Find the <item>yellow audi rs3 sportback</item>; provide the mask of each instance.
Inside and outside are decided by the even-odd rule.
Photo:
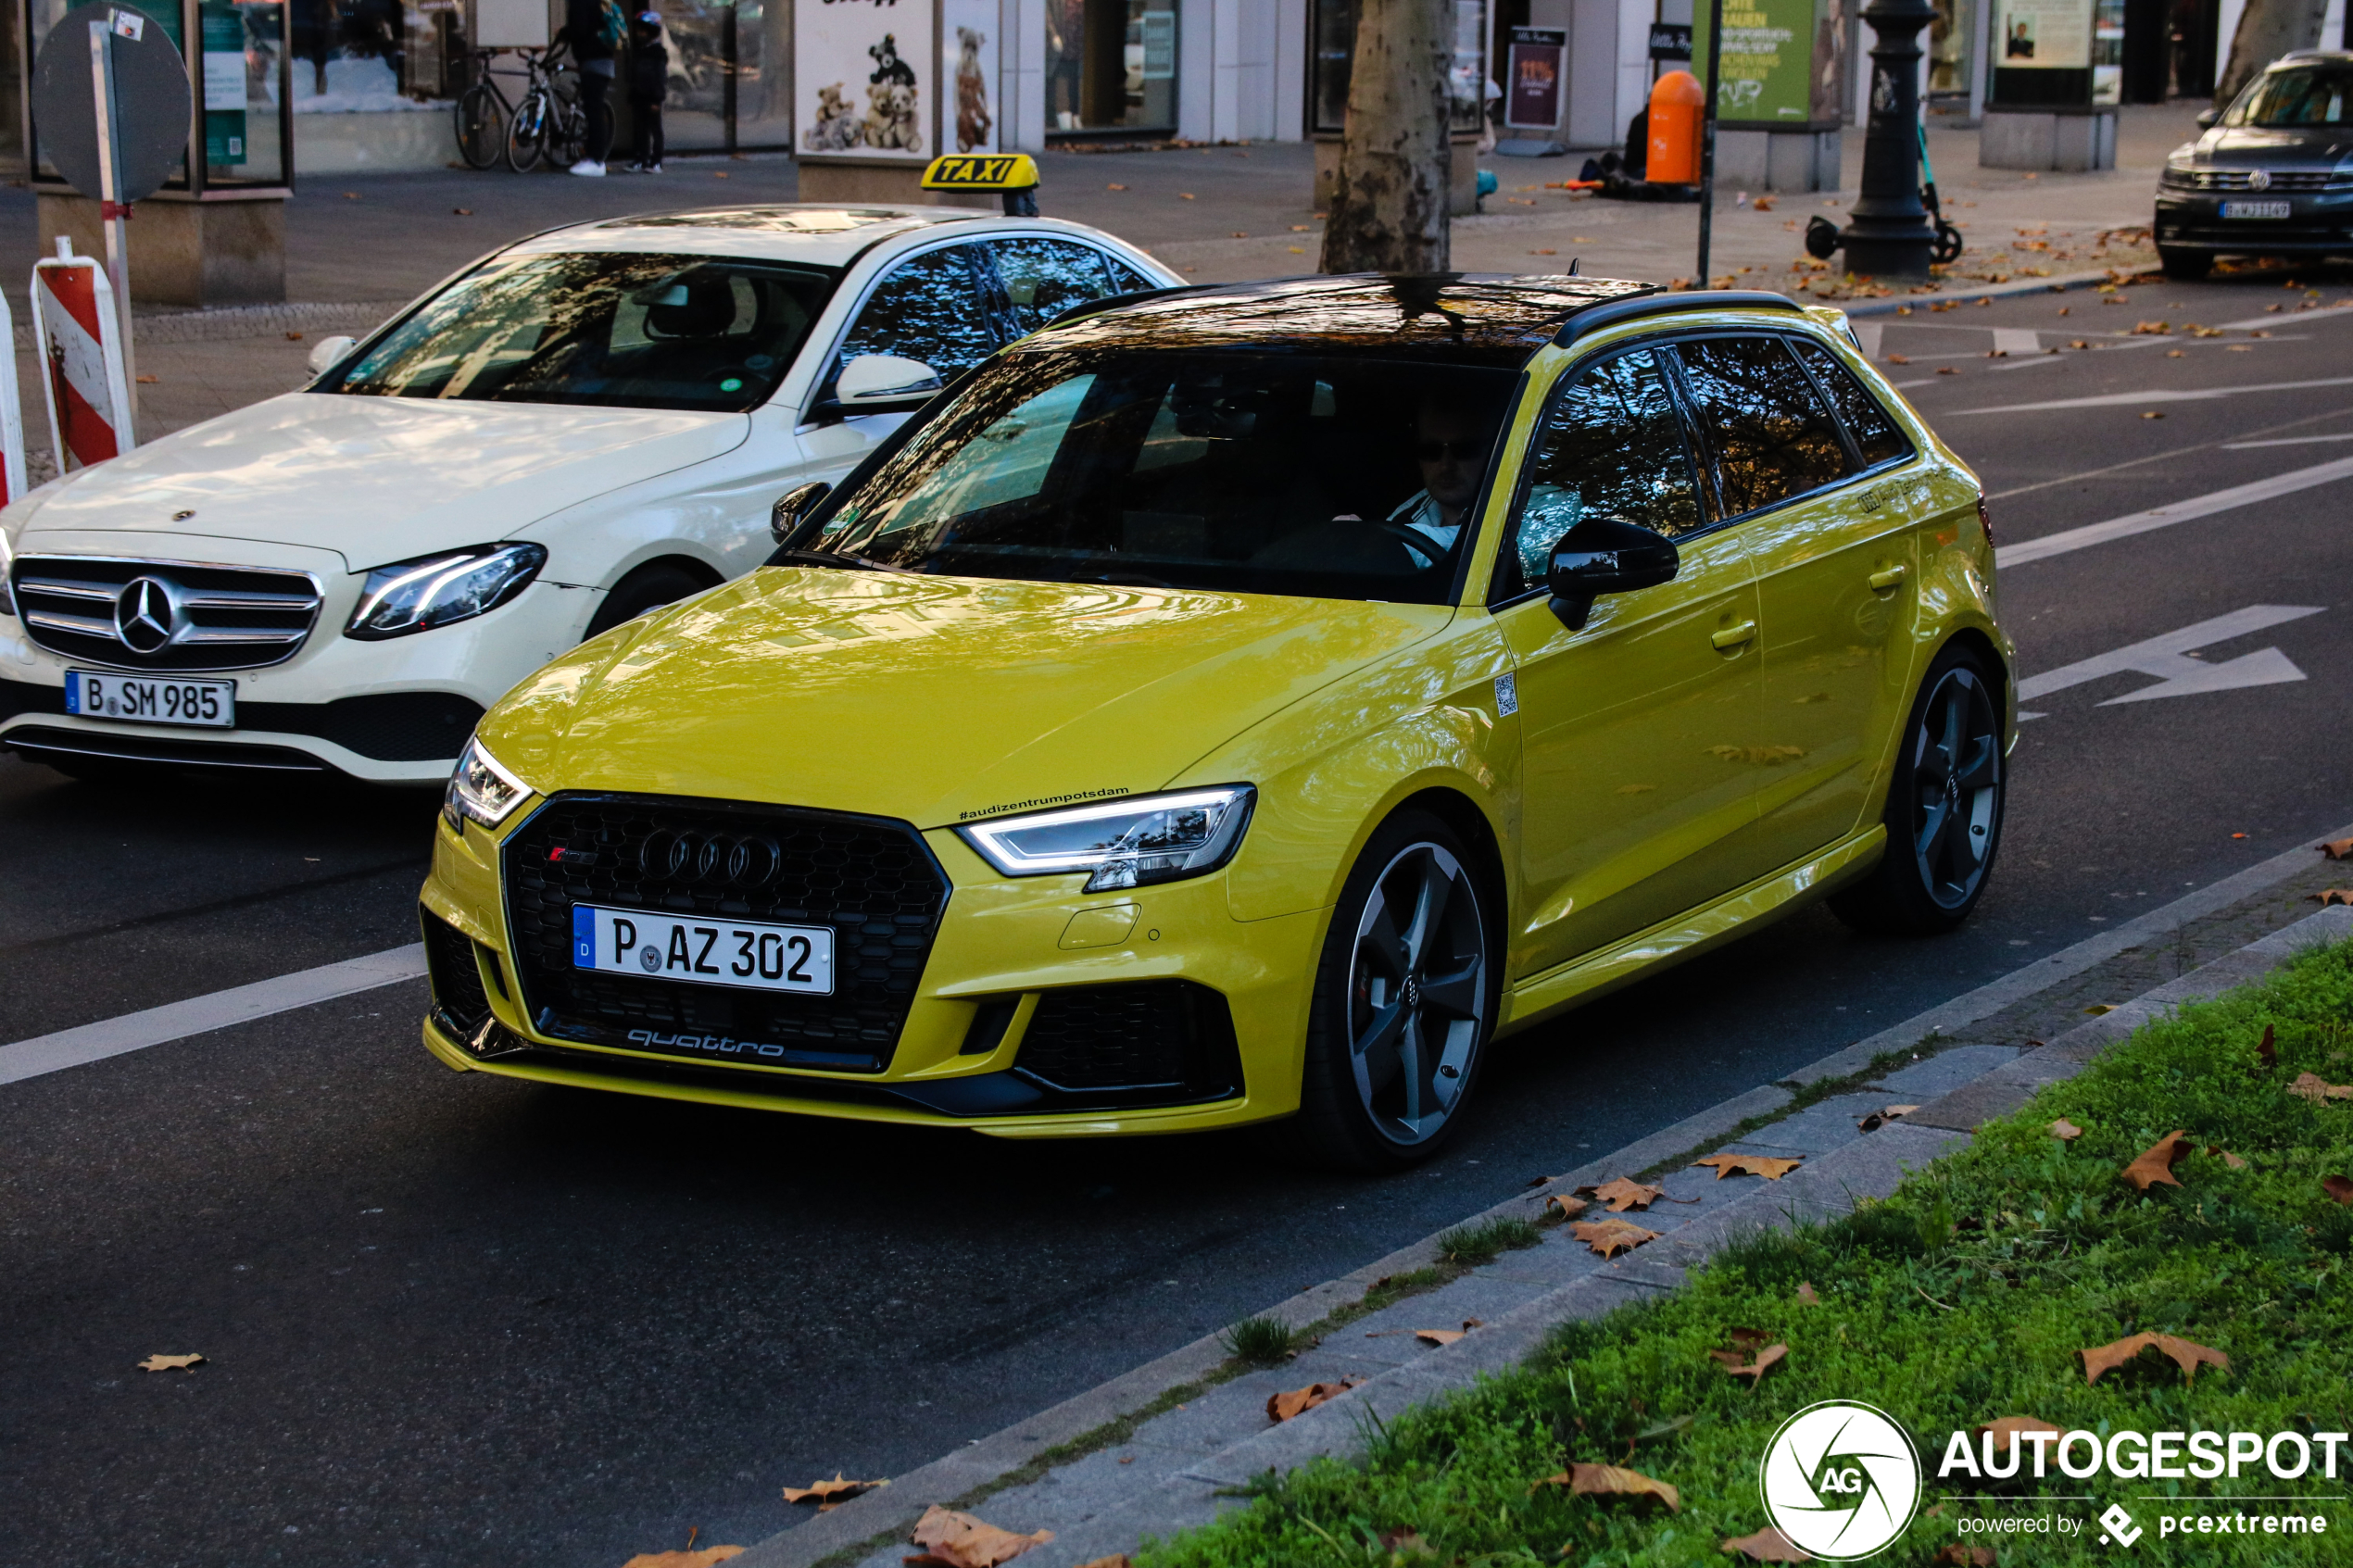
[[[434,996],[424,1041],[450,1067],[671,1098],[1041,1136],[1164,1133],[1259,1123],[1325,1162],[1378,1171],[1428,1157],[1464,1120],[1489,1042],[1822,896],[1852,924],[1923,935],[1957,926],[1982,895],[1998,847],[2015,698],[1981,490],[1971,474],[1856,352],[1839,315],[1763,294],[1661,294],[1605,279],[1450,276],[1313,278],[1132,295],[1073,312],[961,377],[830,493],[812,484],[778,501],[776,554],[754,574],[618,627],[526,680],[484,717],[451,783],[422,913]]]

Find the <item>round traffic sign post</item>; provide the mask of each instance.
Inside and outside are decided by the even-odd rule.
[[[107,36],[115,77],[114,130],[120,182],[112,200],[124,206],[155,194],[173,173],[187,151],[192,116],[192,97],[187,64],[157,22],[127,10],[141,20],[138,38],[112,31]],[[31,93],[41,151],[77,191],[94,200],[107,200],[89,24],[110,25],[119,8],[104,3],[78,6],[52,27],[37,56]]]

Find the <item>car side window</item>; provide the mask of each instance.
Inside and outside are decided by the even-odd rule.
[[[1734,517],[1758,510],[1837,481],[1850,470],[1848,456],[1827,408],[1783,340],[1773,335],[1692,339],[1675,346],[1706,440],[1712,450],[1723,515]]]
[[[1693,464],[1656,352],[1639,348],[1585,369],[1555,392],[1531,444],[1524,498],[1497,563],[1493,603],[1510,599],[1544,582],[1554,546],[1583,517],[1618,517],[1671,538],[1701,526]]]
[[[1112,281],[1114,294],[1123,294],[1156,290],[1164,286],[1116,257],[1106,254],[1104,260]]]
[[[998,344],[988,327],[966,245],[958,245],[919,254],[895,266],[869,295],[845,339],[831,373],[837,374],[847,360],[867,354],[893,355],[927,363],[945,378],[962,372],[994,352]]]
[[[1110,276],[1103,253],[1091,246],[1061,239],[1011,238],[989,242],[1000,281],[1012,307],[1016,331],[1024,334],[1041,329],[1066,309],[1123,291]]]
[[[1887,410],[1834,354],[1818,343],[1801,339],[1793,343],[1796,353],[1829,396],[1868,468],[1911,454],[1911,444]]]

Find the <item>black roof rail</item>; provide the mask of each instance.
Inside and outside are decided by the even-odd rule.
[[[1148,300],[1225,286],[1214,284],[1189,284],[1134,291],[1104,296],[1076,304],[1065,309],[1045,324],[1046,328],[1055,327],[1090,315]]]
[[[1556,345],[1566,347],[1580,337],[1632,318],[1712,308],[1763,308],[1802,311],[1805,307],[1786,295],[1762,291],[1740,290],[1703,290],[1673,293],[1657,292],[1604,302],[1576,313],[1567,321],[1554,339]]]

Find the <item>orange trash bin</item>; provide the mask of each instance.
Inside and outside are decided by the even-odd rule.
[[[1692,73],[1680,69],[1663,73],[1655,85],[1648,101],[1646,179],[1653,183],[1697,184],[1702,179],[1702,127],[1705,99],[1705,89]]]

